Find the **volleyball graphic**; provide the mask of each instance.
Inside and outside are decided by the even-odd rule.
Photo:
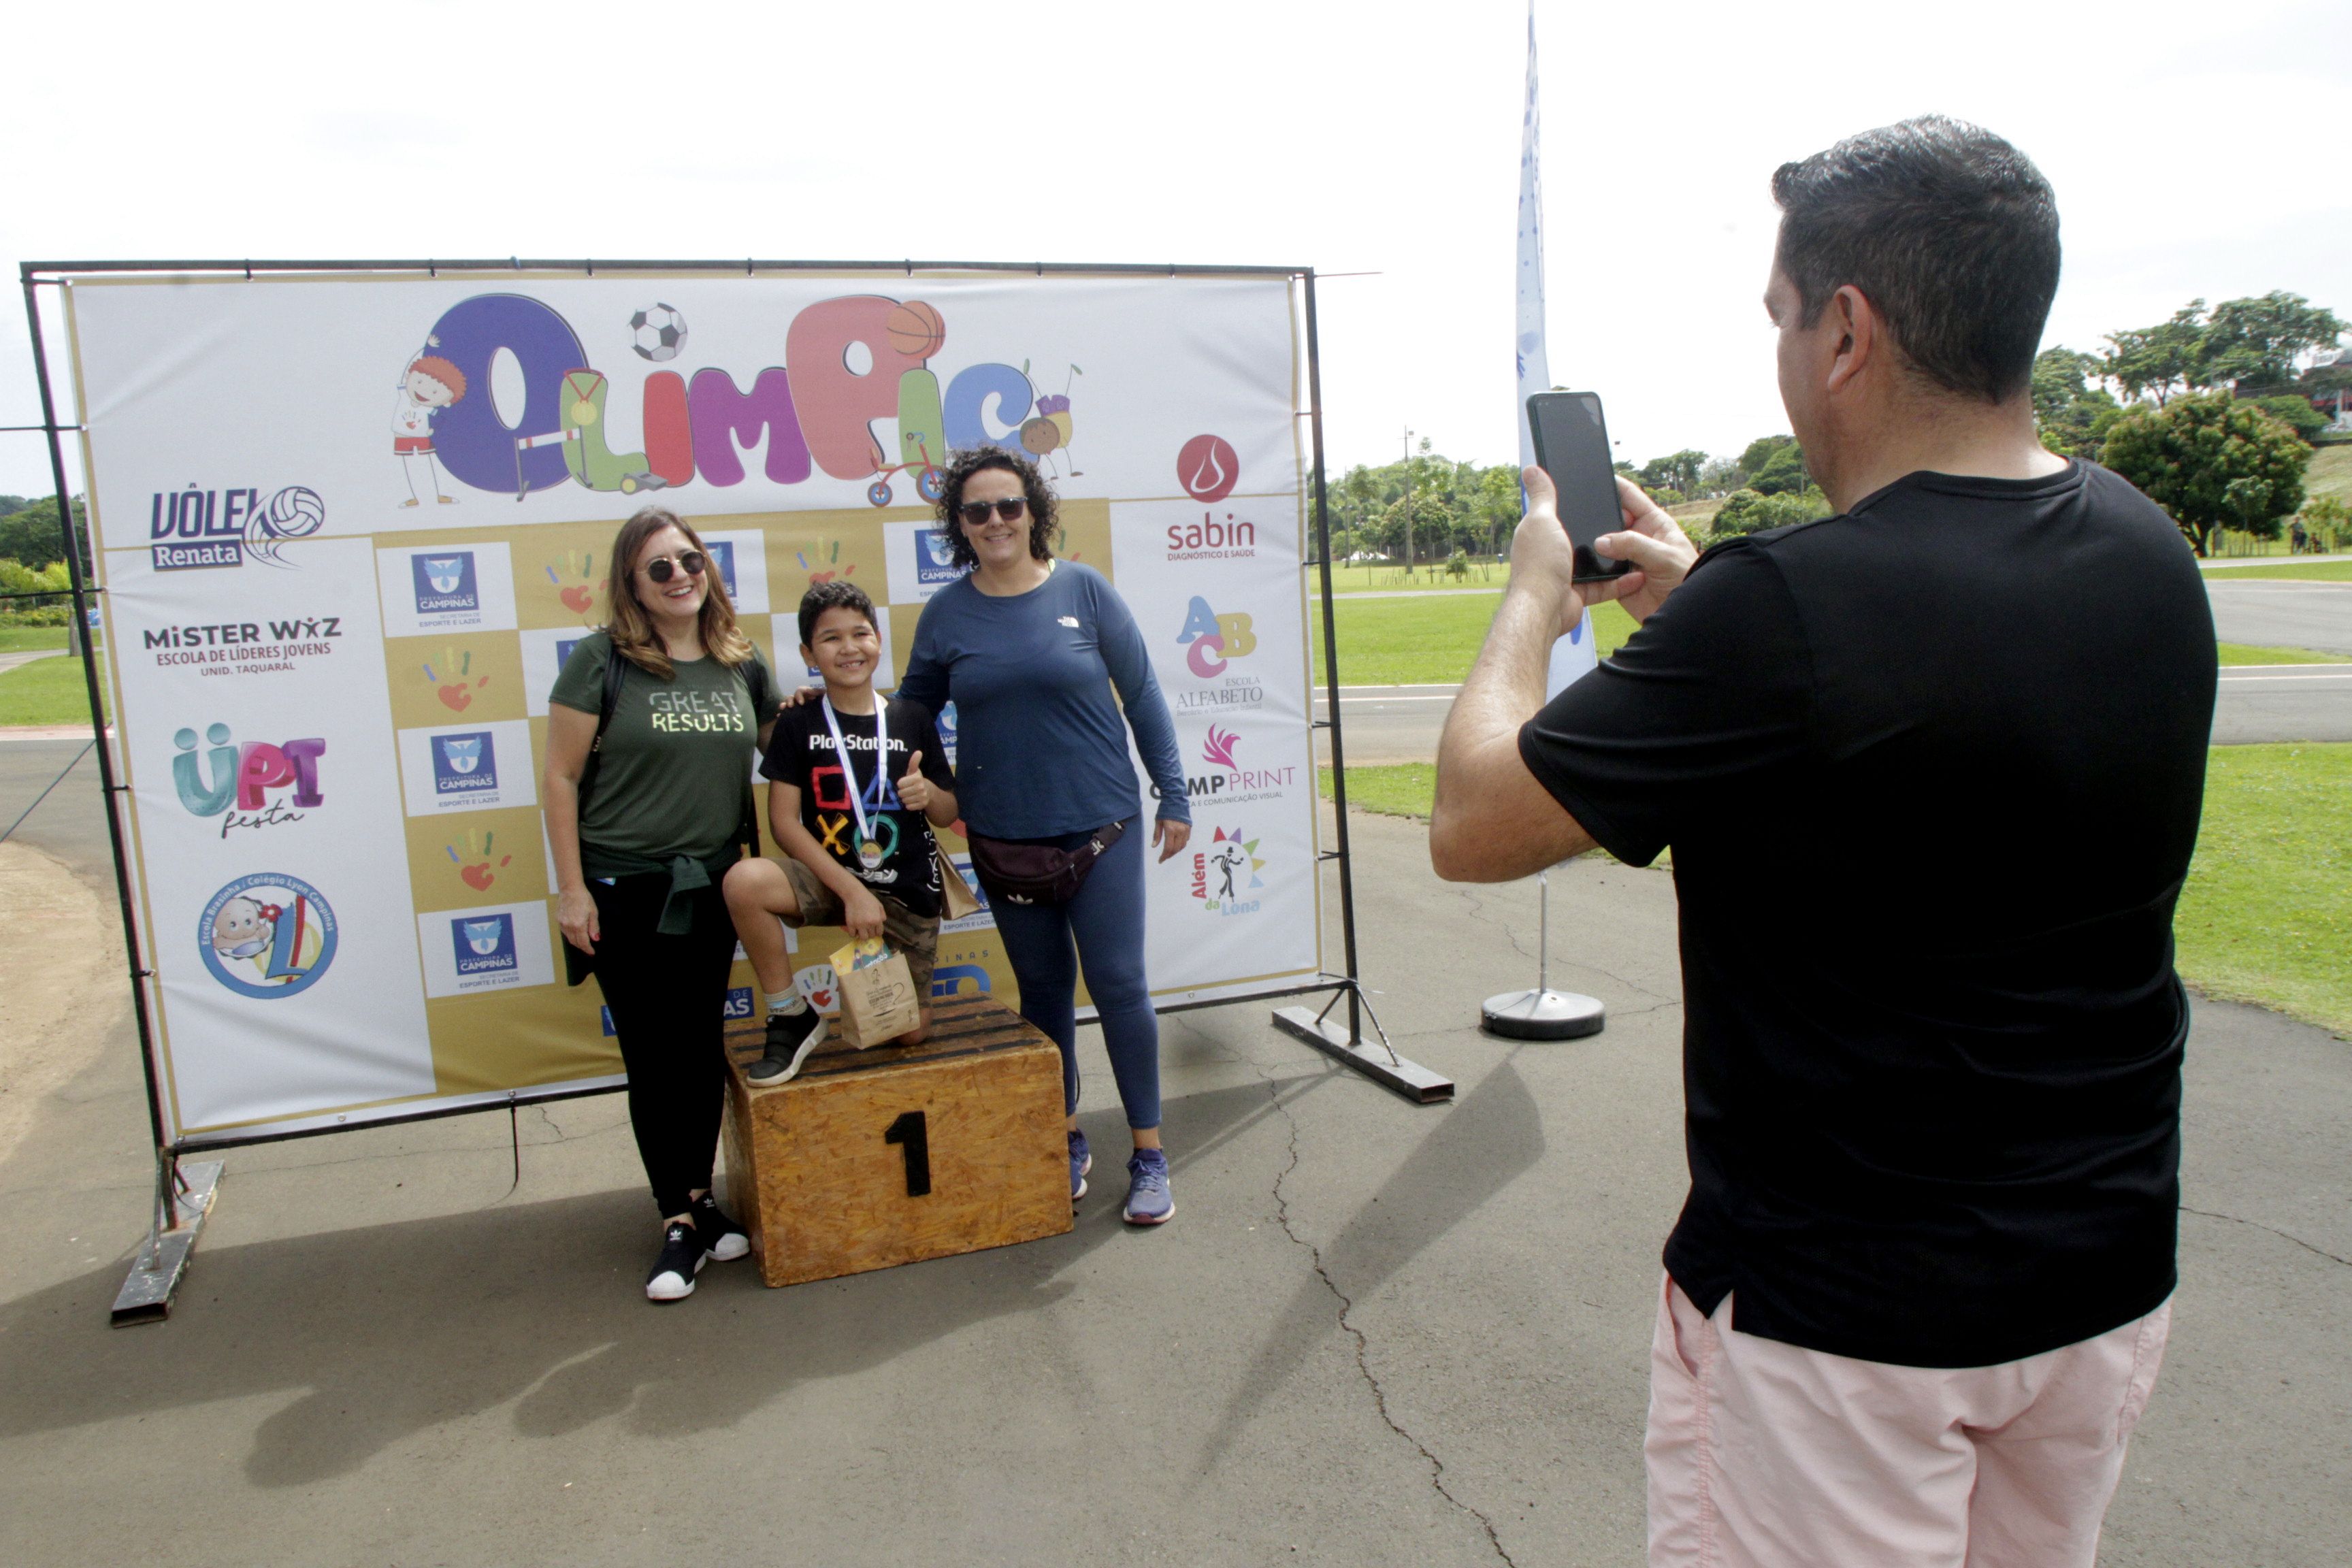
[[[661,362],[675,358],[682,348],[688,335],[688,329],[681,313],[664,302],[636,310],[628,320],[634,351],[647,361]]]
[[[940,350],[944,342],[944,322],[939,312],[927,302],[917,300],[899,304],[891,310],[885,323],[886,333],[893,348],[903,355],[926,360]]]

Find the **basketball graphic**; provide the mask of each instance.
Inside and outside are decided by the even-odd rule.
[[[1231,444],[1215,435],[1201,434],[1185,443],[1177,457],[1178,478],[1187,494],[1197,501],[1211,502],[1223,499],[1234,490],[1238,478],[1238,458]]]
[[[917,300],[899,304],[891,310],[885,322],[886,332],[893,349],[904,355],[925,360],[939,351],[944,342],[944,322],[939,312],[928,303]]]

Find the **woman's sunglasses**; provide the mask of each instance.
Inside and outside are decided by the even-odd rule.
[[[645,565],[644,569],[650,579],[657,584],[668,583],[680,567],[690,576],[700,576],[706,569],[707,558],[701,551],[688,550],[679,553],[675,559],[667,556],[656,557]]]
[[[958,509],[958,515],[965,525],[978,527],[986,522],[992,511],[1001,520],[1009,523],[1021,519],[1026,508],[1025,499],[1015,497],[992,502],[974,501],[962,503]]]

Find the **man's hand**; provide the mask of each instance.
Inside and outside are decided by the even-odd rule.
[[[881,938],[884,934],[885,911],[878,899],[861,885],[844,899],[843,929],[854,939]]]
[[[1160,849],[1157,861],[1163,863],[1182,850],[1188,842],[1192,829],[1191,823],[1163,817],[1156,819],[1152,843]]]
[[[1631,481],[1620,476],[1616,480],[1624,531],[1601,535],[1594,551],[1604,558],[1631,561],[1634,569],[1612,579],[1574,582],[1574,549],[1558,515],[1556,492],[1548,473],[1532,466],[1521,472],[1529,507],[1514,533],[1511,578],[1559,605],[1560,636],[1573,629],[1590,605],[1617,600],[1637,622],[1645,620],[1682,582],[1698,553],[1678,524]]]
[[[932,801],[933,790],[928,780],[920,774],[919,766],[923,752],[916,749],[908,757],[906,775],[897,782],[896,788],[900,804],[908,811],[925,812]]]

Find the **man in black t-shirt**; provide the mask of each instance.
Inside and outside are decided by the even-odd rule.
[[[1672,846],[1680,910],[1689,1198],[1666,1247],[1647,1445],[1652,1563],[2089,1564],[2130,1431],[2155,1380],[2173,1291],[2181,1054],[2189,1010],[2172,966],[2171,916],[2196,837],[2217,662],[2203,585],[2177,527],[2120,479],[2040,446],[2028,383],[2060,261],[2053,197],[2037,170],[2010,144],[1976,128],[1927,119],[1863,134],[1775,175],[1783,220],[1765,303],[1778,328],[1780,390],[1807,464],[1839,515],[1720,543],[1698,559],[1672,520],[1621,482],[1626,528],[1600,547],[1636,571],[1578,585],[1546,476],[1531,468],[1508,592],[1442,741],[1431,847],[1440,875],[1465,882],[1517,878],[1598,845],[1638,866]],[[1546,649],[1591,602],[1613,597],[1643,624],[1619,655],[1546,703]]]
[[[840,579],[811,587],[798,609],[803,658],[824,675],[824,696],[781,710],[759,767],[769,789],[770,829],[786,858],[743,860],[730,869],[723,889],[738,933],[766,997],[767,1037],[762,1059],[745,1071],[748,1081],[762,1087],[790,1080],[823,1037],[825,1026],[799,991],[779,920],[788,926],[838,925],[855,938],[881,937],[907,958],[924,1022],[900,1040],[911,1044],[926,1034],[942,891],[931,824],[950,825],[959,816],[952,778],[930,711],[916,703],[885,700],[873,688],[882,649],[874,607],[863,590]]]

